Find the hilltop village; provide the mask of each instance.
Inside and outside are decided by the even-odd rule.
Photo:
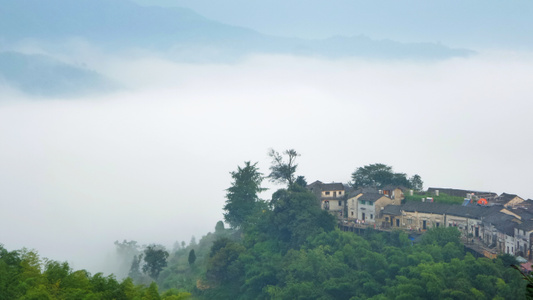
[[[525,263],[533,259],[533,200],[526,200],[514,194],[486,192],[445,188],[429,188],[424,194],[401,186],[389,185],[381,189],[373,188],[354,189],[342,183],[324,183],[316,181],[306,186],[319,198],[321,208],[328,211],[338,218],[340,228],[346,231],[353,231],[357,228],[373,228],[379,230],[388,230],[399,229],[414,233],[422,233],[431,228],[442,227],[455,227],[460,231],[466,246],[482,255],[491,258],[503,253],[514,255],[531,272],[531,263]],[[462,204],[437,203],[435,200],[444,195],[456,198],[463,198]]]

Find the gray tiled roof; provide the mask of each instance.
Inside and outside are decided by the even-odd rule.
[[[488,223],[494,226],[497,230],[511,236],[515,235],[514,234],[514,228],[518,227],[520,224],[513,221],[513,220],[517,220],[512,216],[501,212],[497,212],[493,214],[489,216],[488,216],[484,219],[484,223]]]
[[[511,194],[503,193],[495,199],[495,202],[498,203],[505,204],[514,199],[514,198],[518,196],[515,194]]]
[[[520,224],[516,227],[522,230],[529,231],[533,231],[533,220],[525,220]]]
[[[431,213],[440,214],[444,214],[450,205],[448,204],[425,202],[410,201],[401,206],[403,211],[414,212]]]
[[[475,218],[479,219],[483,217],[487,216],[500,211],[502,207],[492,206],[476,206],[478,205],[468,206],[450,205],[447,211],[447,214],[462,217],[471,218]]]
[[[344,185],[341,183],[323,183],[321,186],[322,191],[333,191],[344,190]]]
[[[381,189],[384,190],[393,190],[397,188],[402,190],[403,191],[407,190],[407,188],[403,186],[399,185],[395,185],[389,184],[385,186]]]
[[[382,214],[391,215],[401,215],[401,206],[397,205],[386,205],[382,211]]]
[[[374,202],[381,198],[382,197],[386,197],[385,195],[377,193],[364,193],[360,198],[359,196],[358,200],[369,201]]]
[[[348,195],[349,198],[354,197],[360,194],[370,193],[371,194],[379,194],[379,190],[375,188],[371,187],[363,187],[365,188],[360,188],[355,190],[351,190],[349,194]]]
[[[494,207],[480,206],[464,206],[460,205],[439,203],[425,202],[418,202],[412,201],[404,204],[401,209],[405,211],[411,212],[415,211],[425,213],[446,214],[455,216],[480,219],[481,218],[497,212],[502,209],[501,207],[493,206]]]
[[[344,184],[340,183],[322,183],[322,182],[317,180],[317,181],[307,185],[307,188],[311,190],[318,190],[316,189],[323,191],[332,191],[345,190]]]

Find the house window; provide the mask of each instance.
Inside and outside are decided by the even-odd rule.
[[[352,210],[351,215],[352,216],[354,216],[354,212]]]
[[[371,214],[370,217],[370,219],[373,219],[373,214]]]
[[[342,201],[338,201],[338,205],[341,206],[342,206]]]
[[[408,219],[408,224],[412,224],[412,219]]]
[[[440,224],[439,222],[436,222],[436,227],[439,228]]]
[[[325,195],[330,195],[330,193],[331,192],[327,191],[326,190]]]

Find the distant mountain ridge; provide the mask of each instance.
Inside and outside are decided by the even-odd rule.
[[[32,95],[51,96],[65,96],[82,93],[109,91],[117,87],[105,75],[86,67],[70,64],[64,61],[80,61],[75,57],[65,60],[55,58],[74,56],[65,45],[74,40],[87,42],[106,53],[122,54],[123,51],[140,50],[162,55],[173,60],[189,62],[234,62],[248,55],[261,54],[292,55],[333,59],[351,57],[386,59],[417,59],[436,60],[459,56],[468,56],[474,52],[464,49],[454,49],[435,43],[402,43],[390,40],[374,40],[365,36],[344,37],[340,36],[317,40],[269,36],[247,28],[229,25],[210,20],[187,8],[171,7],[142,6],[128,0],[0,0],[0,84],[7,84]],[[19,53],[19,45],[25,45],[29,40],[30,50]],[[32,55],[32,45],[37,45],[39,52],[48,55]]]
[[[4,81],[10,85],[29,94],[40,96],[47,96],[62,97],[76,94],[76,95],[88,93],[104,93],[118,87],[102,75],[94,71],[85,68],[64,63],[44,55],[30,55],[13,52],[0,52],[0,82]]]
[[[322,40],[309,40],[268,36],[246,28],[227,25],[207,19],[188,9],[173,7],[148,7],[139,5],[127,0],[0,0],[1,7],[0,14],[0,39],[7,43],[26,39],[49,40],[60,40],[70,38],[82,38],[94,43],[113,49],[137,47],[161,51],[173,49],[216,49],[214,58],[235,57],[256,53],[266,53],[308,55],[314,55],[324,57],[335,57],[366,56],[386,58],[413,58],[436,59],[469,55],[474,52],[464,49],[454,49],[441,45],[429,43],[420,44],[412,43],[401,43],[393,41],[377,41],[363,37],[338,37]],[[206,52],[199,51],[203,56]]]

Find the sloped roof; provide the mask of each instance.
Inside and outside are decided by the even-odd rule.
[[[515,194],[511,194],[503,193],[501,195],[496,198],[495,198],[494,202],[504,204],[504,205],[508,203],[508,202],[512,200],[516,197],[517,197],[521,198]]]
[[[365,188],[360,188],[353,190],[352,189],[348,195],[349,198],[354,197],[360,194],[370,193],[373,194],[379,194],[379,193],[378,189],[371,187],[363,187]]]
[[[401,206],[403,211],[413,212],[417,211],[423,213],[445,214],[455,216],[470,218],[475,218],[479,219],[486,216],[493,214],[500,211],[502,207],[494,206],[490,207],[486,206],[464,206],[456,204],[433,203],[429,202],[420,202],[410,201]]]
[[[520,207],[516,207],[518,208],[506,208],[510,211],[518,215],[523,219],[521,220],[533,220],[533,211]]]
[[[407,190],[407,188],[403,186],[399,185],[395,185],[389,184],[382,187],[382,190],[393,190],[398,188],[399,189],[403,191]]]
[[[448,204],[437,203],[425,202],[410,201],[401,206],[403,211],[429,213],[442,214],[446,213],[447,210],[450,205]]]
[[[477,219],[499,212],[501,209],[501,207],[494,206],[488,207],[490,206],[482,206],[474,205],[470,206],[450,205],[447,210],[447,214],[450,215],[469,218],[477,218]]]
[[[344,190],[344,185],[341,183],[323,183],[321,186],[322,191],[333,191]]]
[[[324,183],[318,180],[308,185],[305,187],[311,190],[321,189],[319,190],[323,191],[332,191],[345,190],[344,184],[340,183],[333,183],[335,182],[329,183]]]
[[[377,193],[365,193],[360,197],[359,196],[358,200],[369,201],[374,202],[383,197],[387,197],[385,195]]]
[[[319,186],[323,184],[321,181],[317,180],[312,183],[307,185],[308,190],[309,189],[312,189],[314,187]]]
[[[384,207],[382,211],[382,214],[393,215],[401,215],[401,206],[397,205],[388,205]]]
[[[487,217],[484,220],[485,223],[489,223],[493,225],[497,230],[510,236],[514,236],[514,228],[520,226],[520,223],[515,222],[513,221],[517,219],[512,216],[501,212],[497,212]]]
[[[516,227],[518,228],[525,231],[533,231],[533,220],[525,220],[520,224]]]
[[[533,212],[533,200],[529,199],[518,204],[516,207],[519,208]]]

